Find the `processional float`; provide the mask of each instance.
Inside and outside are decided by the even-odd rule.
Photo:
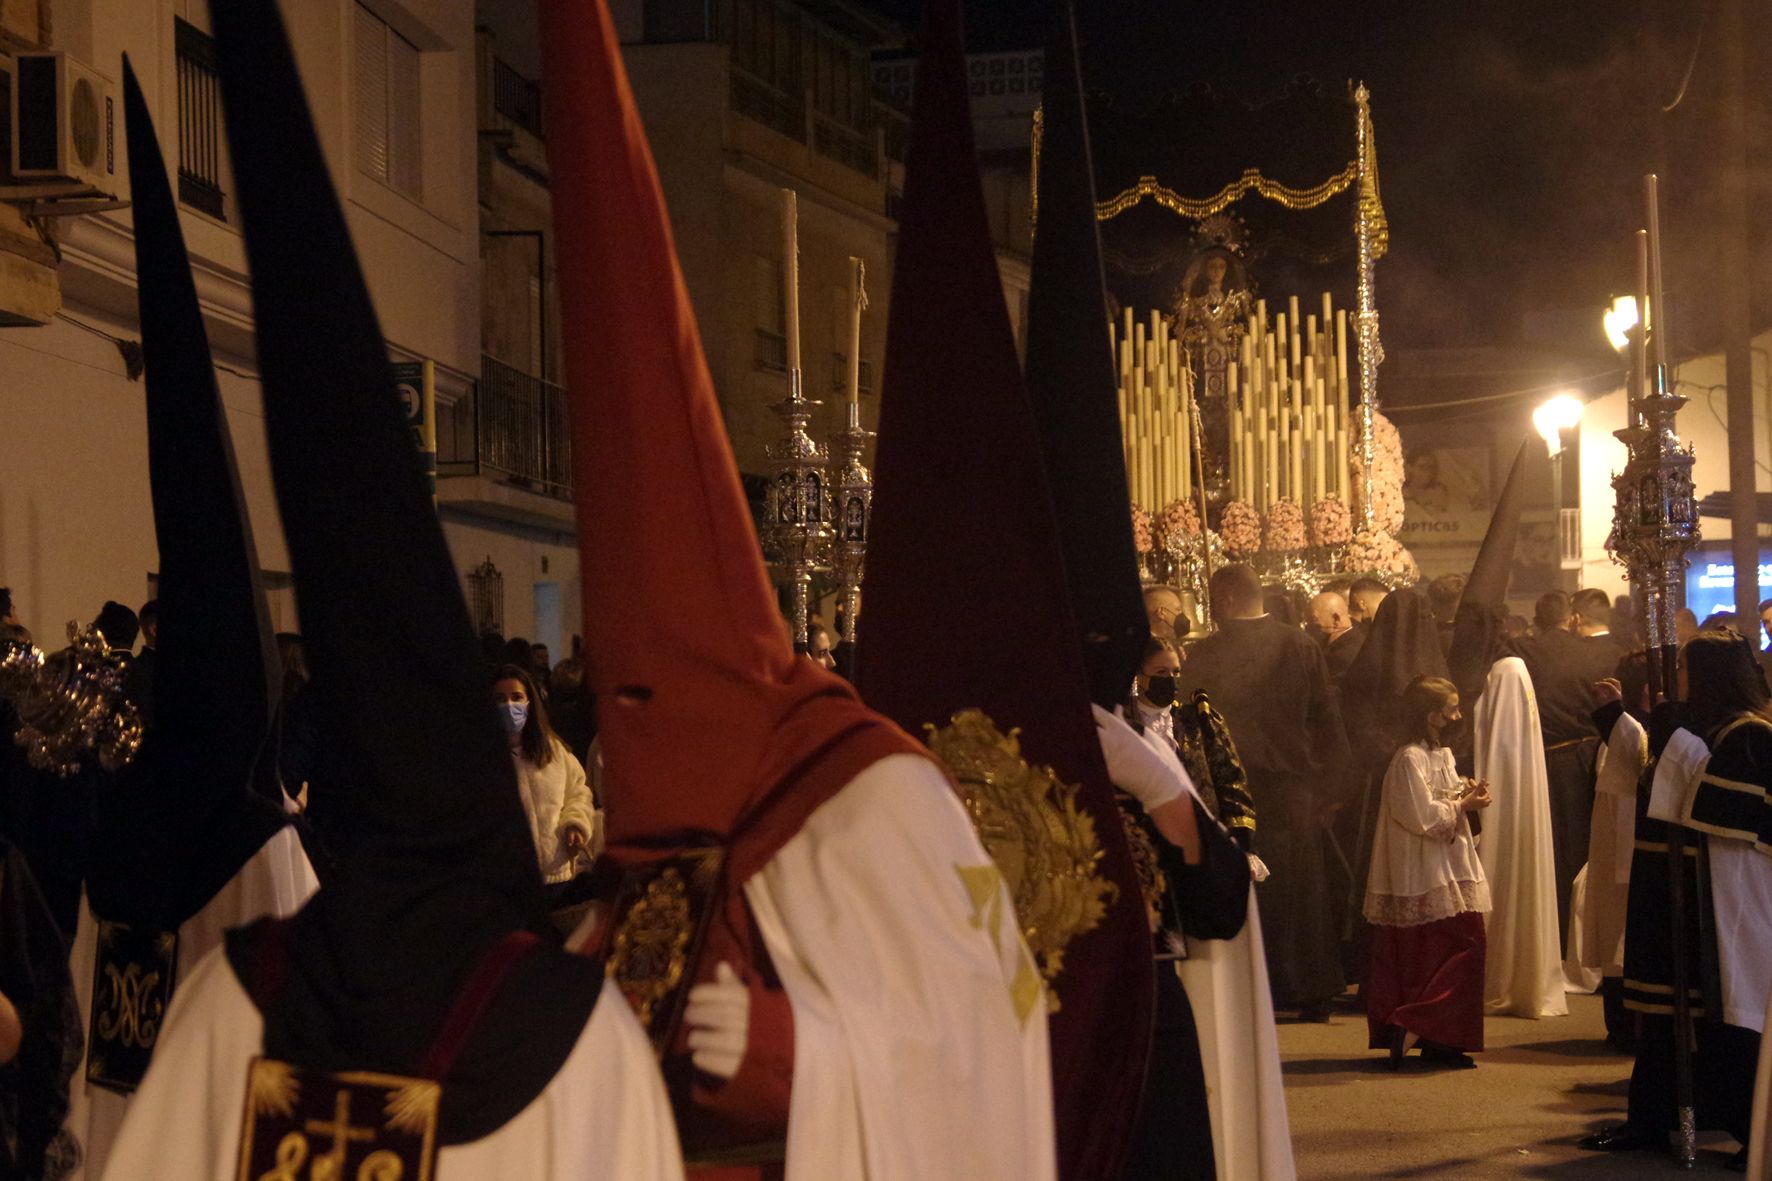
[[[1170,103],[1179,111],[1129,117],[1102,103],[1097,172],[1140,168],[1180,139],[1168,166],[1192,179],[1230,177],[1215,193],[1190,198],[1151,171],[1096,206],[1109,246],[1109,284],[1121,306],[1108,331],[1120,377],[1119,402],[1136,540],[1145,580],[1174,584],[1204,609],[1209,571],[1226,560],[1251,562],[1268,583],[1310,593],[1334,577],[1373,576],[1394,587],[1416,581],[1415,560],[1396,539],[1403,521],[1401,440],[1378,408],[1377,371],[1383,356],[1375,294],[1375,264],[1388,248],[1388,229],[1380,197],[1369,93],[1355,85],[1342,102],[1297,85],[1269,108],[1245,108],[1196,89]],[[1340,166],[1309,185],[1289,184],[1301,171],[1335,166]],[[1038,216],[1039,123],[1036,115],[1033,209]],[[1336,291],[1310,289],[1326,270]]]

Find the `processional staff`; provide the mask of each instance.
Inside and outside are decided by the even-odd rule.
[[[1699,537],[1690,448],[1681,446],[1673,419],[1686,400],[1672,391],[1666,349],[1668,330],[1662,279],[1657,177],[1645,177],[1646,229],[1637,231],[1637,324],[1631,331],[1628,426],[1615,433],[1630,451],[1624,471],[1614,476],[1615,500],[1614,545],[1631,581],[1642,590],[1652,700],[1658,703],[1678,699],[1675,615],[1682,605],[1687,554]],[[1677,1123],[1676,1158],[1683,1168],[1693,1168],[1696,1155],[1694,1053],[1687,946],[1685,862],[1690,831],[1669,821],[1668,853]],[[1702,844],[1698,864],[1701,888],[1706,875]]]

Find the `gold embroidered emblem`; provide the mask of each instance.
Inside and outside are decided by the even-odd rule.
[[[987,931],[996,949],[1001,950],[1003,881],[1001,870],[994,863],[977,866],[955,866],[972,905],[971,926],[975,929]],[[1018,1022],[1024,1023],[1038,1002],[1043,988],[1040,975],[1024,942],[1018,940],[1016,948],[1016,970],[1009,984],[1009,992]]]
[[[1137,807],[1128,797],[1120,796],[1117,801],[1122,815],[1133,864],[1138,878],[1150,928],[1153,934],[1160,930],[1162,922],[1162,905],[1168,889],[1167,877],[1161,866],[1156,846],[1141,816],[1133,810]]]
[[[330,1073],[302,1070],[287,1063],[261,1057],[251,1061],[237,1181],[432,1181],[436,1148],[436,1125],[441,1093],[439,1084],[427,1080],[365,1072]]]
[[[688,989],[687,971],[694,960],[713,908],[723,856],[720,849],[696,850],[674,859],[637,868],[622,882],[613,910],[613,928],[606,968],[661,1054],[669,1047]]]
[[[175,983],[178,937],[174,932],[98,920],[90,1024],[88,1035],[87,1079],[94,1084],[125,1094],[137,1088],[150,1060]]]
[[[1096,871],[1103,852],[1092,817],[1076,803],[1077,788],[1060,782],[1049,768],[1032,767],[1022,758],[1016,729],[1005,736],[981,709],[957,711],[948,727],[926,726],[929,746],[958,781],[964,806],[1009,891],[1024,940],[1041,977],[1049,986],[1063,970],[1065,951],[1071,940],[1095,928],[1118,896],[1117,887]],[[981,884],[961,871],[974,905],[974,926],[999,920],[981,909]],[[1061,1005],[1056,990],[1047,987],[1048,1009],[1056,1012]],[[1017,996],[1026,997],[1029,990],[1018,979]]]

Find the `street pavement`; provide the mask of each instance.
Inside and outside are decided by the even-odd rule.
[[[1737,1146],[1724,1136],[1703,1138],[1696,1172],[1680,1172],[1668,1157],[1651,1154],[1593,1154],[1574,1148],[1578,1136],[1624,1119],[1630,1060],[1605,1045],[1600,1001],[1594,996],[1570,996],[1570,1015],[1541,1021],[1496,1017],[1486,1021],[1487,1048],[1475,1070],[1448,1070],[1428,1065],[1414,1052],[1394,1075],[1383,1052],[1367,1049],[1366,1023],[1350,996],[1329,1025],[1281,1021],[1279,1037],[1299,1181],[1381,1178],[1432,1178],[1441,1179],[1534,1178],[1558,1181],[1737,1176],[1720,1167]]]

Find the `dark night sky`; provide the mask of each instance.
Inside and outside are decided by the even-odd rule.
[[[1254,103],[1275,95],[1294,75],[1309,74],[1331,90],[1356,77],[1371,87],[1381,178],[1393,245],[1378,275],[1387,342],[1396,347],[1526,342],[1604,353],[1597,320],[1611,293],[1629,290],[1633,273],[1631,233],[1641,222],[1641,175],[1656,164],[1658,136],[1671,145],[1662,175],[1671,192],[1666,217],[1670,315],[1679,347],[1698,350],[1712,343],[1711,279],[1721,250],[1714,204],[1715,133],[1720,99],[1713,0],[1572,0],[1460,4],[1431,1],[1372,3],[1198,0],[1108,0],[1079,6],[1086,83],[1123,103],[1147,104],[1165,92],[1202,81]],[[1756,214],[1772,212],[1764,166],[1772,88],[1768,81],[1764,5],[1745,4],[1757,44],[1747,45]],[[974,49],[1039,45],[1044,3],[977,0],[968,13]],[[1707,30],[1687,96],[1672,117],[1652,113],[1677,93],[1700,26]],[[874,7],[913,28],[919,0],[872,0]]]

